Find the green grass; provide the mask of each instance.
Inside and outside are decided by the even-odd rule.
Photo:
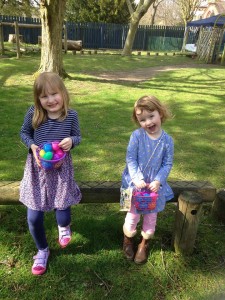
[[[82,204],[72,208],[72,229],[74,233],[71,246],[61,251],[56,243],[57,231],[54,214],[48,213],[45,220],[48,239],[51,251],[48,272],[42,277],[31,276],[32,257],[35,253],[35,248],[27,228],[25,207],[21,206],[0,206],[0,279],[0,299],[108,299],[187,300],[221,300],[225,298],[225,243],[224,226],[211,217],[209,206],[204,207],[193,256],[181,257],[174,252],[171,245],[175,208],[174,204],[168,204],[166,208],[159,216],[156,234],[151,244],[151,254],[147,264],[143,266],[137,266],[125,260],[121,252],[122,238],[122,227],[125,215],[120,212],[117,204],[91,205]],[[209,180],[218,188],[225,187],[224,166],[224,129],[225,121],[224,90],[225,76],[224,67],[217,65],[201,66],[198,61],[182,56],[142,56],[122,57],[118,55],[74,55],[69,54],[64,57],[65,70],[71,75],[72,80],[64,80],[71,96],[71,105],[79,114],[82,136],[82,142],[73,152],[76,181],[119,181],[125,164],[125,154],[129,137],[135,126],[131,121],[131,112],[135,100],[144,94],[153,94],[170,106],[174,115],[173,119],[165,123],[164,128],[174,139],[175,145],[174,165],[169,180]],[[0,142],[1,146],[0,163],[0,180],[18,180],[22,178],[27,151],[20,141],[19,133],[26,110],[32,103],[33,73],[39,68],[40,55],[31,53],[18,60],[14,57],[8,58],[0,58]],[[95,72],[131,71],[152,66],[173,65],[188,64],[188,68],[158,73],[155,77],[142,83],[110,82],[94,77]]]
[[[122,234],[121,230],[124,219],[124,213],[119,212],[116,204],[106,205],[98,205],[91,204],[75,206],[72,211],[72,228],[74,232],[72,243],[68,248],[61,250],[56,242],[57,236],[57,230],[53,212],[46,214],[46,231],[51,251],[47,273],[41,277],[35,277],[31,275],[32,257],[35,253],[33,242],[27,229],[25,208],[21,206],[0,206],[1,219],[0,236],[1,245],[0,256],[1,269],[0,267],[1,284],[0,289],[1,299],[88,299],[92,300],[103,299],[127,299],[134,300],[139,299],[198,300],[225,299],[225,271],[224,267],[225,257],[225,243],[224,226],[218,223],[209,216],[209,210],[205,208],[199,227],[194,254],[188,257],[181,257],[174,253],[171,246],[171,239],[175,210],[174,204],[168,204],[166,209],[159,215],[157,231],[155,236],[151,243],[150,257],[146,265],[139,266],[125,260],[121,252],[122,240]],[[136,240],[138,244],[139,233]]]
[[[82,135],[82,144],[73,151],[76,176],[77,181],[105,180],[119,181],[125,164],[125,153],[129,137],[135,126],[131,121],[131,114],[133,105],[136,99],[145,94],[153,94],[170,107],[174,115],[173,119],[164,124],[164,129],[174,138],[175,146],[175,153],[174,166],[170,175],[170,180],[209,180],[218,188],[225,186],[224,167],[224,116],[225,112],[224,99],[224,87],[225,77],[224,68],[218,65],[201,66],[197,60],[192,60],[184,56],[142,56],[122,57],[118,55],[69,55],[64,56],[65,68],[73,79],[64,81],[71,95],[71,106],[78,111],[79,115]],[[0,180],[21,180],[27,151],[20,141],[19,132],[26,110],[32,103],[32,94],[33,74],[39,66],[39,56],[33,54],[29,56],[23,56],[21,60],[13,59],[1,59],[0,72],[1,93],[0,124],[1,147]],[[189,64],[190,68],[160,72],[152,79],[141,83],[119,82],[110,82],[94,77],[95,72],[119,71],[118,70],[133,72],[132,70],[153,66],[172,65]]]

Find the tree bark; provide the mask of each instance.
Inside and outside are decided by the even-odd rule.
[[[67,73],[65,71],[63,66],[62,45],[62,34],[64,15],[65,14],[66,0],[42,0],[40,3],[40,9],[42,28],[42,37],[41,60],[40,66],[38,72],[50,71],[58,73],[63,78],[67,77]]]
[[[138,27],[140,20],[145,14],[148,10],[151,4],[155,2],[155,0],[140,0],[136,10],[132,13],[131,18],[129,29],[125,43],[122,53],[122,56],[128,56],[132,54],[132,50],[135,37]],[[129,0],[126,1],[129,2]]]

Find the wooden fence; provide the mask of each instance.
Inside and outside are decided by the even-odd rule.
[[[123,49],[129,28],[129,24],[89,23],[80,23],[66,22],[65,25],[67,29],[67,40],[82,40],[83,47],[87,49],[100,49],[104,48],[109,49]],[[133,50],[154,51],[180,51],[182,46],[184,31],[184,27],[176,26],[142,26],[144,25],[138,27],[138,28],[134,43]],[[23,41],[28,44],[38,44],[38,38],[41,34],[41,20],[36,18],[11,17],[7,16],[0,16],[0,23],[4,24],[3,37],[4,41],[8,41],[9,34],[13,34],[14,30],[13,26],[14,22],[18,22],[19,30],[19,34],[23,36]],[[36,26],[28,26],[28,24]]]

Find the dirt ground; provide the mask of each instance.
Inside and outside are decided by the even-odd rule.
[[[208,68],[215,67],[215,65],[204,64],[200,64],[198,65],[194,64],[192,65],[188,64],[188,65],[165,66],[152,67],[148,68],[137,69],[132,71],[126,72],[106,72],[94,74],[92,73],[96,78],[108,81],[115,81],[136,82],[140,82],[148,80],[152,78],[160,72],[165,72],[173,70],[176,70],[184,68],[197,68],[195,67],[202,68]]]

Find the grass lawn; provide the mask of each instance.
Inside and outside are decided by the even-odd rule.
[[[210,206],[205,206],[198,232],[194,254],[189,257],[182,257],[174,253],[170,243],[173,228],[175,204],[168,204],[165,210],[159,215],[157,231],[151,245],[151,254],[147,264],[143,266],[137,266],[125,260],[121,252],[124,213],[119,212],[118,204],[90,205],[81,204],[73,208],[72,213],[73,240],[70,246],[62,251],[56,243],[57,230],[53,213],[46,214],[46,229],[51,251],[48,272],[42,277],[31,276],[32,257],[35,253],[35,248],[27,228],[26,219],[26,209],[22,206],[0,206],[0,275],[1,279],[0,292],[0,299],[106,299],[193,300],[225,299],[225,244],[224,225],[219,223],[210,216]],[[200,65],[198,61],[182,56],[141,56],[123,57],[116,55],[74,55],[68,54],[64,56],[65,69],[73,79],[66,79],[65,83],[71,96],[71,107],[78,111],[83,142],[73,151],[75,174],[76,181],[119,181],[125,164],[126,147],[131,133],[136,127],[131,120],[131,113],[134,102],[140,97],[147,94],[153,94],[170,107],[174,115],[173,119],[165,123],[164,128],[174,139],[175,145],[174,165],[169,180],[208,180],[217,188],[225,187],[224,165],[225,89],[225,68],[218,65]],[[19,61],[15,57],[7,58],[0,58],[0,141],[1,145],[0,164],[0,180],[18,180],[22,179],[27,150],[20,141],[19,133],[26,110],[33,102],[32,96],[33,74],[39,68],[40,54],[24,55]],[[154,77],[143,82],[130,82],[108,81],[94,77],[97,72],[132,71],[137,69],[160,66],[185,65],[186,68],[157,73]]]

